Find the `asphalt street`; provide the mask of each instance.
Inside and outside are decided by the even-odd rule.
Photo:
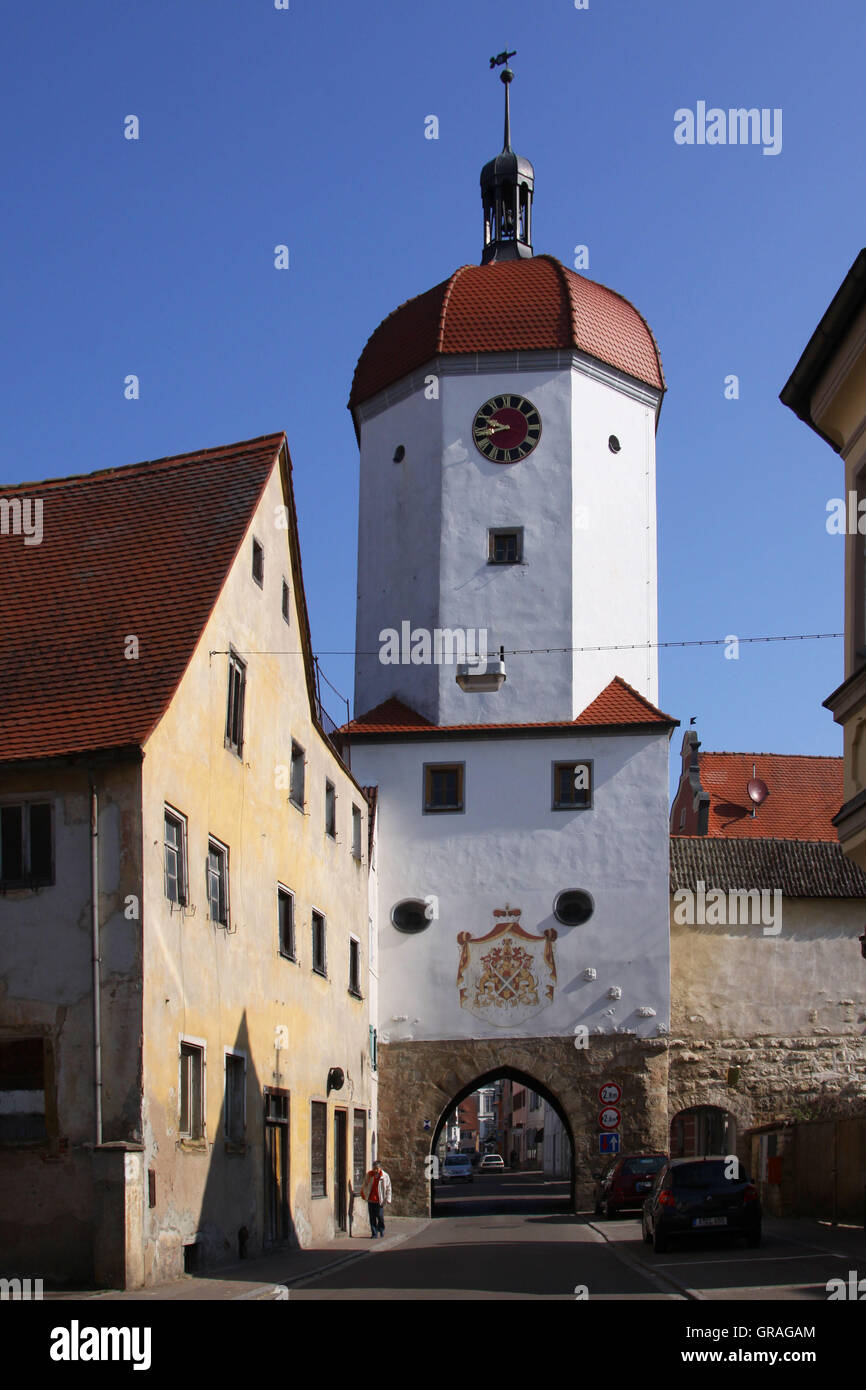
[[[546,1180],[542,1174],[477,1175],[472,1185],[440,1187],[436,1204],[437,1217],[425,1229],[394,1248],[371,1251],[371,1258],[357,1261],[289,1291],[291,1300],[404,1300],[491,1299],[691,1301],[712,1300],[827,1300],[827,1280],[845,1274],[851,1259],[820,1244],[820,1238],[792,1239],[782,1223],[766,1219],[764,1244],[755,1250],[711,1234],[657,1256],[642,1240],[639,1213],[612,1219],[570,1215],[567,1210],[568,1185]]]

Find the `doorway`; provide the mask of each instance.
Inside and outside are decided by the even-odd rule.
[[[277,1244],[289,1239],[289,1114],[290,1092],[277,1088],[264,1088],[265,1168],[265,1241],[270,1244]]]
[[[344,1231],[347,1227],[347,1142],[348,1136],[347,1113],[346,1109],[334,1109],[334,1222],[336,1230]]]

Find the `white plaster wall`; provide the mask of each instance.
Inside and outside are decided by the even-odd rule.
[[[799,899],[782,897],[781,932],[776,936],[765,936],[760,925],[707,926],[671,924],[671,963],[674,997],[673,1027],[677,1035],[689,1038],[745,1037],[754,1035],[787,1036],[863,1034],[866,1023],[866,975],[857,937],[863,932],[864,901],[841,899]]]
[[[562,736],[353,745],[353,771],[360,781],[379,783],[379,1015],[382,1040],[468,1038],[504,1035],[460,1006],[456,984],[459,931],[481,937],[494,925],[494,908],[521,907],[521,923],[534,935],[555,927],[557,980],[554,1002],[522,1024],[504,1029],[508,1036],[545,1036],[572,1033],[576,1023],[605,1032],[628,1026],[642,1036],[656,1036],[658,1024],[667,1024],[669,1005],[667,767],[668,741],[666,735]],[[465,761],[465,813],[424,815],[422,811],[423,762]],[[594,806],[584,811],[551,811],[551,762],[581,758],[594,759]],[[390,923],[391,906],[402,898],[437,896],[439,919],[418,936],[398,932]],[[555,894],[566,888],[583,888],[593,895],[596,912],[582,927],[565,927],[552,916]],[[655,1018],[639,1019],[634,1011],[647,1004],[656,1010]],[[586,966],[598,971],[595,982],[582,979]],[[621,1000],[607,998],[610,986],[622,988]]]
[[[655,415],[652,407],[575,370],[572,374],[572,436],[574,483],[574,542],[571,647],[621,647],[634,649],[597,651],[575,650],[573,659],[574,715],[578,714],[615,675],[619,675],[656,704],[658,685],[657,637],[657,600],[655,462]],[[621,450],[614,454],[607,443],[612,434],[620,441]]]
[[[414,375],[362,410],[356,689],[355,710],[361,713],[394,693],[438,724],[566,719],[576,716],[617,673],[655,701],[657,654],[645,646],[656,638],[655,403],[658,395],[571,353],[507,353],[445,360]],[[507,657],[507,682],[497,693],[466,693],[457,686],[453,665],[382,665],[377,659],[380,630],[399,627],[405,619],[414,628],[487,630],[489,649],[533,649],[533,654]],[[527,396],[542,414],[542,436],[534,453],[510,466],[491,463],[473,446],[472,425],[477,409],[503,390]],[[524,528],[524,564],[511,566],[488,565],[487,528],[511,525]],[[572,647],[632,644],[639,650],[572,653]],[[427,399],[423,381],[435,373],[439,398]],[[394,449],[401,443],[407,448],[404,463],[393,464]],[[616,456],[607,448],[611,433],[624,446]]]
[[[436,673],[432,667],[382,665],[378,660],[380,631],[390,627],[399,630],[405,618],[414,626],[431,629],[437,625],[439,581],[439,525],[441,480],[442,424],[440,401],[425,398],[422,375],[414,392],[363,422],[361,435],[356,643],[355,713],[364,712],[394,694],[432,720],[436,720]],[[394,450],[402,443],[407,451],[402,464],[393,463]]]

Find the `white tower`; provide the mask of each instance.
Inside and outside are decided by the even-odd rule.
[[[505,149],[481,173],[486,237],[481,266],[463,266],[444,282],[398,308],[372,334],[357,365],[350,402],[361,449],[355,710],[362,713],[394,695],[436,724],[572,719],[618,674],[652,702],[657,701],[657,629],[655,431],[664,385],[658,348],[646,321],[627,300],[544,255],[534,257],[529,241],[533,166],[510,150],[507,68]],[[460,655],[461,637],[469,651],[482,644],[495,656],[504,647],[504,683],[494,690],[461,689],[451,654]],[[435,629],[458,635],[435,646]]]
[[[590,1170],[600,1085],[631,1077],[625,1143],[656,1147],[667,1140],[661,1043],[669,1018],[667,754],[674,721],[656,708],[655,428],[664,386],[657,345],[644,319],[625,299],[531,249],[533,167],[510,149],[507,67],[504,150],[482,171],[483,259],[393,312],[372,335],[358,362],[350,402],[361,451],[355,718],[349,726],[352,770],[362,783],[377,785],[377,919],[379,947],[380,1135],[406,1211],[425,1209],[424,1158],[460,1097],[506,1073],[556,1103],[583,1155],[580,1182]]]

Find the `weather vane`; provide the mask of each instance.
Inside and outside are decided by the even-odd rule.
[[[505,85],[505,114],[503,152],[510,150],[510,119],[509,86],[514,77],[514,73],[507,65],[509,59],[516,55],[516,51],[505,50],[499,54],[490,58],[490,69],[494,70],[497,66],[506,65],[499,78]]]

